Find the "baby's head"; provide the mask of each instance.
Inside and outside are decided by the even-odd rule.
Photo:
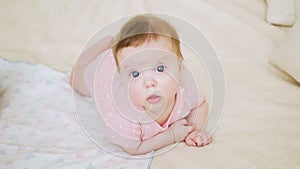
[[[157,42],[161,38],[167,39],[172,47],[173,51],[177,56],[180,61],[184,59],[181,53],[180,46],[180,42],[176,30],[167,22],[157,17],[150,15],[140,15],[133,18],[128,21],[123,26],[119,32],[115,39],[115,43],[113,47],[113,51],[118,69],[120,68],[120,62],[118,58],[118,54],[122,51],[123,48],[132,47],[138,47],[146,43]]]
[[[121,29],[115,39],[115,43],[112,49],[115,57],[116,64],[123,80],[128,87],[128,92],[131,102],[136,105],[141,106],[149,110],[161,112],[171,104],[172,105],[179,87],[179,83],[182,71],[182,63],[183,57],[181,53],[179,39],[176,30],[167,22],[157,17],[150,15],[140,15],[129,20]]]

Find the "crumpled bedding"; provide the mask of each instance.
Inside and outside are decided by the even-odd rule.
[[[216,49],[223,64],[226,78],[226,103],[222,120],[213,136],[213,142],[208,146],[200,148],[187,147],[183,143],[162,155],[154,157],[150,169],[170,168],[175,169],[211,169],[228,168],[235,169],[239,168],[248,169],[300,169],[300,141],[300,87],[292,78],[269,63],[269,58],[289,29],[268,24],[265,20],[266,12],[266,2],[262,0],[253,0],[249,1],[239,0],[206,0],[164,1],[156,0],[134,1],[129,0],[119,1],[110,0],[104,1],[57,1],[32,1],[28,2],[2,1],[0,13],[0,56],[9,60],[20,60],[32,63],[42,63],[54,69],[64,71],[70,71],[86,41],[100,28],[107,23],[128,15],[143,12],[162,12],[183,18],[195,26],[207,36]],[[37,123],[25,118],[21,121],[17,121],[17,125],[31,127],[26,136],[33,132],[31,137],[40,134],[44,136],[44,141],[58,141],[56,149],[52,150],[57,156],[49,154],[43,157],[55,160],[61,159],[78,168],[74,162],[75,156],[82,157],[88,157],[96,161],[95,150],[95,145],[89,144],[93,148],[81,149],[80,151],[68,150],[68,145],[64,144],[55,138],[49,137],[45,131],[47,127],[39,129],[33,126]],[[16,153],[17,149],[34,152],[37,148],[38,142],[25,148],[18,148],[7,142],[1,142],[0,147],[12,147],[16,150],[4,164],[15,164],[14,159],[24,158],[24,154]],[[56,135],[70,134],[78,129],[74,126],[63,131],[59,131]],[[34,165],[30,160],[30,154],[26,163],[19,163],[18,168]],[[66,115],[55,113],[49,117],[43,118],[54,118],[56,114],[61,118]],[[46,146],[36,152],[43,153],[50,148]],[[51,168],[56,163],[46,163],[45,168]],[[10,120],[5,120],[5,124],[9,126],[14,117],[10,117]],[[10,152],[0,151],[0,156],[9,154]],[[82,164],[87,168],[89,159]],[[83,141],[88,141],[88,138],[80,137]],[[60,110],[68,114],[64,107]],[[11,105],[17,110],[21,107]],[[50,104],[43,111],[48,111]],[[21,140],[25,143],[28,137]],[[112,162],[105,163],[100,165],[112,164]],[[36,154],[32,155],[36,158],[40,157]],[[65,82],[64,88],[69,88]],[[10,71],[5,71],[8,76]],[[5,131],[6,126],[1,126]],[[34,113],[27,116],[35,116]],[[80,136],[72,136],[76,138]]]
[[[0,103],[0,168],[26,168],[30,169],[35,168],[82,168],[91,169],[95,168],[128,169],[137,169],[148,168],[151,162],[151,158],[130,159],[117,156],[104,150],[92,142],[83,131],[78,121],[73,99],[72,90],[69,84],[69,74],[55,71],[41,64],[35,65],[31,65],[24,62],[10,62],[0,59],[0,88],[1,92]],[[80,106],[85,108],[86,114],[91,111],[95,111],[95,107],[91,99],[77,95],[76,98],[81,99]],[[105,147],[115,151],[114,154],[121,150],[116,146],[109,144],[104,138],[98,141]]]

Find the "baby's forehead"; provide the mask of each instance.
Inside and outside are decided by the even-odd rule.
[[[175,63],[178,61],[178,57],[175,54],[165,50],[157,49],[145,49],[147,50],[142,50],[138,52],[136,52],[127,57],[121,62],[120,67],[125,68],[135,66],[153,66],[157,64],[164,64]]]

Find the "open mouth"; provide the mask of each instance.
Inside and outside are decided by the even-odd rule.
[[[147,100],[150,104],[155,104],[159,102],[161,98],[161,96],[156,95],[152,95],[148,97]]]

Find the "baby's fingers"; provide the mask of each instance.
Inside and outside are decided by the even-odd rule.
[[[197,146],[204,146],[209,144],[210,142],[211,144],[211,136],[206,132],[202,133],[197,136],[196,142]]]
[[[212,136],[211,135],[207,133],[207,139],[205,143],[204,141],[204,145],[207,145],[211,143],[212,141]]]
[[[186,145],[191,146],[196,146],[196,144],[194,140],[189,136],[187,136],[185,140]]]

